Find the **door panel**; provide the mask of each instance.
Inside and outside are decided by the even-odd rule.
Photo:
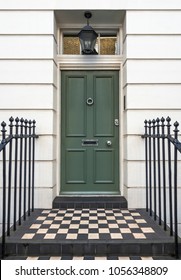
[[[86,154],[86,150],[84,149],[67,149],[66,154],[66,183],[68,184],[72,183],[73,184],[79,184],[83,183],[86,184],[86,176],[87,178],[86,169],[86,161],[87,163]]]
[[[94,152],[94,158],[95,174],[95,178],[94,182],[98,184],[113,184],[114,182],[114,150],[110,149],[96,149]]]
[[[119,83],[117,71],[62,71],[62,98],[61,103],[62,118],[61,130],[62,134],[61,143],[61,193],[84,193],[88,194],[97,193],[119,193],[119,187],[118,164],[119,160],[119,142],[118,140],[119,130],[118,126],[115,126],[114,120],[118,118],[118,94],[119,90],[118,85]]]
[[[95,119],[94,117],[95,125],[95,130],[94,135],[97,136],[113,136],[113,128],[114,130],[113,123],[114,110],[113,81],[113,77],[95,77],[95,89],[94,94],[95,104],[94,109]]]
[[[86,92],[86,77],[70,77],[72,76],[68,77],[66,83],[68,88],[67,89],[65,98],[66,106],[65,116],[66,120],[66,135],[67,137],[72,136],[85,136],[86,115],[84,103]]]

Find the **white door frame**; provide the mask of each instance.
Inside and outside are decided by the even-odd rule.
[[[76,71],[83,70],[119,70],[119,118],[120,122],[119,133],[119,145],[119,186],[121,194],[123,195],[123,136],[123,110],[124,110],[123,106],[124,102],[123,91],[123,73],[122,69],[123,61],[123,57],[119,55],[108,55],[98,56],[94,55],[90,56],[74,55],[58,55],[57,58],[58,71],[57,72],[57,161],[56,172],[57,176],[56,180],[57,184],[56,192],[55,196],[59,195],[61,186],[61,177],[60,179],[61,174],[60,170],[61,164],[61,128],[60,124],[61,116],[61,71],[64,70],[78,70]]]

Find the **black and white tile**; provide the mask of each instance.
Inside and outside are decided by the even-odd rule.
[[[64,210],[57,209],[43,210],[40,213],[21,234],[20,239],[24,240],[70,240],[137,240],[154,239],[156,235],[153,225],[150,225],[142,215],[139,210],[133,209],[126,210],[116,209],[108,210],[100,208],[98,209],[90,209],[86,208],[79,210],[71,208]]]

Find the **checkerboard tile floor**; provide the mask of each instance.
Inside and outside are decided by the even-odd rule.
[[[79,210],[75,209],[67,209],[65,210],[55,209],[49,210],[42,210],[40,214],[32,222],[26,230],[22,232],[21,240],[92,240],[116,240],[127,239],[132,240],[143,239],[154,239],[156,233],[154,228],[142,216],[138,210],[131,209],[127,210],[113,209],[109,210],[103,209],[83,209]]]

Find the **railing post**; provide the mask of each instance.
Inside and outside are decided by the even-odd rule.
[[[164,230],[166,230],[166,217],[167,219],[166,210],[166,178],[165,161],[165,122],[164,124],[165,120],[162,116],[161,120],[162,134],[162,164],[163,180],[163,213],[164,219],[163,217],[164,223]]]
[[[34,167],[35,163],[35,128],[36,122],[37,121],[33,120],[33,124],[32,129],[33,127],[32,131],[33,129],[32,134],[32,213],[34,210],[34,177],[35,165]]]
[[[158,171],[158,199],[158,204],[159,220],[159,225],[161,225],[161,217],[162,213],[161,208],[162,210],[161,205],[162,205],[161,196],[161,175],[160,158],[160,119],[158,118],[156,119],[157,125],[156,124],[157,128],[157,157],[158,165],[157,163]]]
[[[21,218],[22,214],[21,216],[22,208],[22,171],[23,155],[23,126],[24,120],[22,117],[20,120],[20,148],[19,169],[19,225],[21,225]]]
[[[170,221],[170,235],[173,235],[173,217],[172,200],[172,174],[171,169],[172,171],[171,164],[171,144],[168,138],[168,175],[169,191],[169,205]],[[167,122],[167,136],[170,136],[170,131],[171,123],[170,125],[171,118],[169,117],[168,116],[166,120]]]
[[[148,123],[146,119],[145,121],[145,135],[144,133],[145,141],[145,164],[146,180],[146,210],[148,213],[148,133],[147,129],[148,129],[147,123]]]
[[[4,145],[3,152],[3,193],[2,200],[3,198],[2,205],[2,258],[4,258],[5,254],[5,249],[6,231],[6,148]],[[6,137],[6,123],[4,122],[1,123],[2,128],[1,133],[2,131],[2,142],[4,142]]]
[[[28,122],[26,118],[24,121],[24,138],[25,136],[24,143],[24,198],[23,213],[24,211],[23,216],[24,220],[26,220],[26,200],[27,196],[26,191],[27,175],[27,126]]]
[[[175,246],[175,255],[177,259],[178,257],[178,224],[177,207],[177,149],[178,148],[174,147],[174,222],[175,222],[174,226],[174,230]],[[178,134],[179,130],[178,129],[179,124],[180,123],[176,122],[174,124],[175,129],[174,130],[174,135],[176,141],[178,138]]]
[[[10,121],[9,128],[9,135],[11,138],[9,146],[9,164],[8,181],[8,209],[7,226],[7,233],[8,237],[10,234],[10,230],[11,224],[10,225],[11,211],[11,194],[12,188],[11,184],[12,176],[12,145],[13,129],[13,125],[14,127],[13,123],[14,119],[12,116],[9,120]]]
[[[150,216],[152,216],[152,155],[151,157],[152,153],[152,148],[151,133],[151,120],[148,121],[149,127],[148,125],[149,135],[149,192],[150,208]]]
[[[155,140],[156,138],[155,131],[156,127],[156,123],[155,119],[152,120],[153,126],[153,174],[154,190],[154,220],[156,220],[157,214],[157,200],[156,187],[156,183],[157,179],[156,181],[157,176],[156,171],[156,144]]]
[[[32,123],[30,119],[28,123],[29,125],[29,150],[28,148],[29,152],[29,156],[28,158],[29,162],[28,175],[28,216],[30,216],[31,200],[31,125]]]
[[[19,119],[18,116],[15,120],[15,163],[14,184],[14,221],[13,226],[15,232],[16,229],[16,222],[17,206],[17,180],[18,164],[18,133],[19,123]]]

